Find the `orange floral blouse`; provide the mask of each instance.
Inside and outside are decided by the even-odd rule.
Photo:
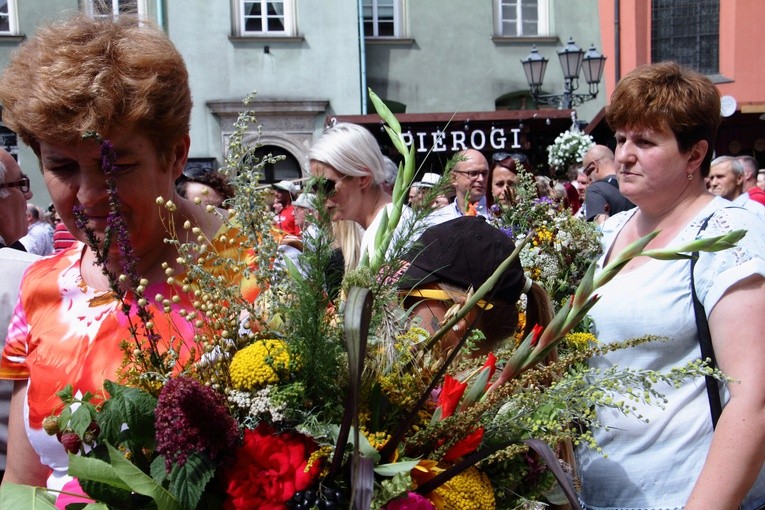
[[[50,257],[39,260],[28,268],[24,276],[0,363],[0,379],[29,380],[24,412],[29,439],[44,464],[53,470],[47,486],[58,489],[70,479],[66,474],[68,464],[67,455],[55,436],[48,436],[42,429],[42,421],[46,416],[60,412],[62,404],[56,393],[71,383],[75,395],[83,395],[87,392],[102,396],[104,380],[115,380],[123,359],[121,341],[131,339],[128,317],[121,311],[121,305],[112,292],[93,289],[81,278],[80,265],[85,245],[78,242],[70,248]],[[163,340],[174,336],[183,340],[186,349],[179,352],[182,361],[188,361],[194,333],[193,327],[178,314],[182,308],[191,309],[189,296],[181,294],[164,282],[149,285],[145,293],[149,302],[148,307],[155,317],[164,317],[154,323]],[[168,315],[152,300],[158,293],[167,296],[178,294],[181,299]],[[253,301],[257,295],[257,286],[251,281],[240,282],[243,296]],[[133,305],[131,312],[133,323],[137,323],[136,309]],[[222,248],[221,243],[213,243],[216,248]],[[227,229],[228,239],[233,232]]]

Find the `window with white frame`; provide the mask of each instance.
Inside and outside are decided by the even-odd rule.
[[[94,18],[115,18],[122,14],[127,14],[144,16],[146,12],[146,4],[145,0],[84,0],[84,6],[85,10],[88,15]]]
[[[18,35],[18,27],[16,15],[16,0],[4,0],[0,2],[0,35]]]
[[[283,36],[288,37],[295,36],[294,7],[294,0],[279,0],[275,1],[261,0],[237,0],[238,35],[245,36]]]
[[[508,37],[539,37],[548,35],[548,0],[498,0],[497,17],[497,35]]]
[[[399,38],[403,37],[403,15],[404,9],[403,4],[403,0],[363,0],[364,36],[372,38]]]

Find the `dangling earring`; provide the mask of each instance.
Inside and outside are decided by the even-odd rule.
[[[689,181],[693,180],[693,174],[689,174],[688,173],[687,178]]]

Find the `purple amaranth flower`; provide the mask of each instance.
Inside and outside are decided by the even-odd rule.
[[[187,377],[176,377],[167,382],[160,393],[155,413],[155,421],[157,452],[165,456],[165,464],[167,472],[171,471],[173,464],[184,465],[192,453],[204,453],[213,463],[219,463],[232,456],[239,441],[239,430],[236,422],[229,413],[222,396],[194,379]]]

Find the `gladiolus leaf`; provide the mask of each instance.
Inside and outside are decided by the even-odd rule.
[[[374,471],[377,474],[382,476],[391,477],[399,473],[405,473],[410,471],[418,465],[420,461],[418,460],[411,461],[406,461],[382,464],[375,466]]]

